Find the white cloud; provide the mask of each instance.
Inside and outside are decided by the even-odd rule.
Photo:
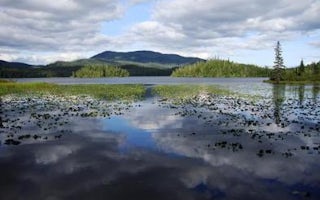
[[[143,107],[139,107],[139,112],[130,112],[126,114],[126,118],[129,119],[131,124],[141,129],[150,131],[152,132],[166,127],[170,127],[170,129],[175,128],[179,128],[183,127],[181,122],[182,118],[178,116],[174,115],[170,115],[172,114],[170,110],[165,110],[159,114],[158,109],[154,104],[148,104],[146,103]],[[148,113],[157,113],[157,115],[155,115],[151,118],[146,114]]]
[[[129,5],[135,5],[144,3],[156,1],[154,0],[129,0]]]
[[[107,36],[100,33],[101,23],[108,21],[117,19],[123,16],[124,10],[122,4],[115,0],[102,0],[84,1],[60,0],[49,2],[37,0],[28,0],[21,2],[2,0],[0,3],[0,16],[1,20],[0,25],[0,46],[7,49],[18,50],[25,53],[29,50],[29,53],[23,57],[29,56],[31,61],[33,61],[32,57],[36,54],[44,52],[56,52],[51,55],[62,55],[71,52],[76,52],[69,55],[73,58],[75,54],[80,54],[88,51],[99,50],[108,45],[113,46],[112,41]],[[1,58],[9,58],[1,49]],[[13,59],[20,56],[9,56]],[[48,59],[43,57],[43,61]]]
[[[137,38],[146,43],[151,44],[153,48],[174,52],[179,52],[185,55],[197,55],[212,56],[217,54],[221,54],[225,57],[235,55],[238,51],[245,50],[260,50],[273,47],[275,41],[280,40],[288,41],[298,39],[303,35],[301,33],[311,32],[320,28],[320,23],[317,19],[320,17],[319,6],[320,2],[316,0],[297,1],[299,0],[275,0],[264,2],[256,0],[234,0],[230,1],[218,0],[214,1],[206,0],[175,0],[171,1],[167,0],[158,1],[154,8],[151,21],[139,23],[132,28],[132,32],[135,33]]]
[[[0,0],[0,59],[18,60],[23,57],[27,60],[41,62],[52,60],[42,56],[43,52],[50,53],[52,57],[59,55],[70,54],[73,59],[84,55],[89,56],[88,51],[97,53],[104,50],[131,50],[135,47],[170,53],[176,53],[188,56],[198,56],[204,58],[213,57],[218,55],[224,58],[239,56],[242,51],[273,49],[275,41],[290,41],[301,40],[311,33],[317,33],[318,38],[320,27],[320,0],[272,0],[268,1],[252,0],[157,0],[94,0],[90,1],[82,0],[60,0],[49,2],[37,0],[27,0],[20,2],[8,0]],[[151,14],[150,19],[134,24],[123,23],[126,31],[117,36],[108,36],[102,33],[102,24],[125,17],[128,10],[138,4],[139,6],[148,5]],[[316,41],[311,43],[310,49],[319,46]],[[15,51],[21,53],[7,53],[3,49]],[[39,58],[33,60],[34,55]],[[64,57],[58,56],[56,60]]]
[[[312,41],[314,42],[310,42],[310,46],[311,45],[317,48],[320,48],[320,41]]]
[[[36,152],[35,159],[37,164],[49,164],[58,162],[61,159],[68,156],[79,149],[80,147],[81,146],[75,146],[77,145],[65,147],[67,146],[65,146],[62,145],[58,146],[44,148],[41,152]]]

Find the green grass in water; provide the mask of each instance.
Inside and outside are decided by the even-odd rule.
[[[203,93],[215,94],[220,95],[232,95],[233,93],[225,89],[223,89],[217,86],[209,85],[158,85],[153,88],[153,93],[163,98],[176,99],[174,100],[183,99],[187,99]]]
[[[4,82],[0,82],[0,96],[12,94],[17,95],[37,95],[35,96],[50,95],[69,96],[73,95],[77,96],[82,95],[87,95],[95,98],[109,100],[136,100],[144,98],[145,93],[145,87],[142,85],[106,85],[102,84],[78,85],[61,85],[45,83],[26,83]]]
[[[234,92],[216,85],[195,85],[187,84],[185,85],[159,85],[154,87],[152,93],[153,91],[153,94],[161,97],[166,99],[173,100],[174,103],[180,103],[186,101],[184,100],[189,100],[200,94],[213,94],[223,96],[228,96],[237,98],[241,98],[249,100],[256,101],[262,98],[261,96],[245,94]]]

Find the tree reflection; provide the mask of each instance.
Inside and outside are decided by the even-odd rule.
[[[283,103],[285,99],[285,85],[281,84],[274,84],[273,87],[273,93],[274,111],[275,123],[278,124],[280,124],[281,120],[281,108]]]
[[[299,104],[302,105],[304,100],[305,89],[305,85],[301,85],[303,84],[299,85],[298,90]]]
[[[317,102],[317,98],[319,94],[320,90],[320,84],[314,84],[312,90],[312,95],[313,101],[316,105]]]
[[[3,104],[1,96],[0,98],[0,128],[4,128],[3,123],[2,115],[3,113],[3,109],[2,111]]]

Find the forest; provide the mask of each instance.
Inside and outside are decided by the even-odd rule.
[[[89,65],[86,65],[77,71],[73,73],[73,77],[82,78],[90,78],[109,77],[125,77],[129,76],[129,72],[126,70],[122,69],[118,67],[115,67],[102,64],[97,64],[93,65],[87,64]]]
[[[216,59],[210,60],[204,62],[200,62],[182,67],[177,69],[173,71],[172,76],[175,77],[269,77],[272,71],[271,69],[259,67],[255,65],[245,64],[236,63],[228,60],[221,60]]]
[[[282,50],[281,45],[279,41],[278,40],[274,50],[275,52],[275,57],[273,69],[272,73],[270,74],[270,78],[268,82],[279,84],[280,83],[308,83],[312,82],[312,83],[320,81],[320,61],[316,63],[314,62],[306,66],[305,67],[304,62],[302,59],[299,66],[294,68],[286,68],[284,64],[284,60],[282,56]]]
[[[315,82],[320,81],[320,62],[315,63],[315,62],[312,63],[305,66],[303,62],[302,60],[299,67],[284,69],[281,81],[290,82]]]

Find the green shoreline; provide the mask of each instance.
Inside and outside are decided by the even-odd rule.
[[[37,82],[33,83],[22,83],[6,81],[0,81],[0,97],[8,95],[33,98],[31,97],[54,96],[60,97],[77,96],[87,96],[101,100],[107,100],[114,101],[112,100],[133,101],[142,100],[151,94],[151,95],[165,99],[169,99],[177,102],[191,99],[198,96],[202,96],[204,98],[208,95],[216,95],[248,98],[251,99],[255,99],[258,97],[237,93],[216,85],[201,85],[203,84],[195,85],[184,84],[178,85],[155,85],[150,88],[146,85],[140,84],[88,84],[62,85],[50,83]]]
[[[98,99],[111,100],[138,100],[143,98],[146,92],[144,85],[134,84],[108,85],[104,84],[72,85],[61,85],[49,83],[27,83],[5,82],[0,82],[0,96],[10,95],[25,96],[43,96],[47,95],[66,96],[78,96],[85,95],[93,97]]]
[[[320,84],[320,81],[281,81],[278,83],[275,81],[267,80],[262,81],[265,83],[276,84],[284,84],[293,85],[308,84]]]

